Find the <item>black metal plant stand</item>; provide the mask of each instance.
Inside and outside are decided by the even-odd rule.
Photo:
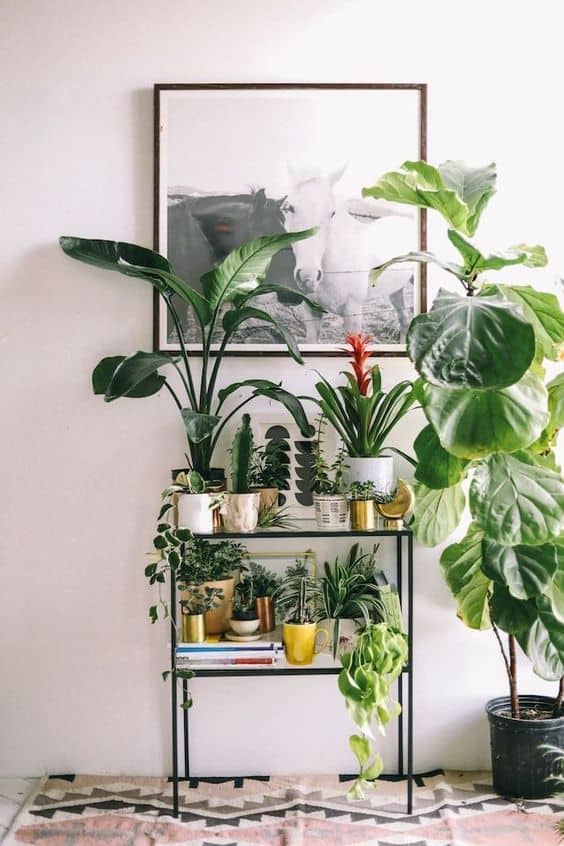
[[[368,532],[350,531],[298,530],[294,531],[272,530],[257,531],[251,535],[229,532],[198,535],[208,539],[260,538],[333,537],[396,537],[396,582],[401,605],[405,607],[404,599],[407,599],[408,662],[404,672],[407,677],[407,705],[404,718],[404,687],[403,674],[398,680],[398,700],[403,709],[398,719],[398,738],[397,749],[398,775],[407,777],[407,814],[411,814],[413,809],[413,589],[413,534],[408,528],[395,530],[385,529]],[[184,776],[179,776],[178,755],[178,703],[176,653],[176,614],[177,602],[176,579],[171,574],[171,706],[172,728],[172,760],[173,816],[179,817],[179,781],[190,780],[189,711],[185,706],[183,710],[183,738]],[[327,675],[338,675],[341,666],[323,667],[313,665],[305,667],[226,668],[191,670],[194,678],[232,678]],[[182,678],[182,704],[187,705],[189,695],[187,679]],[[407,590],[405,589],[404,570],[404,545],[407,545]],[[405,767],[404,745],[405,727],[407,723],[407,766]]]

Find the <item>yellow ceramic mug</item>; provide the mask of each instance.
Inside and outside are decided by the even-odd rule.
[[[283,630],[283,636],[286,653],[286,659],[289,664],[296,665],[308,665],[312,663],[314,655],[323,650],[329,641],[329,634],[327,630],[317,627],[317,623],[294,624],[288,623],[284,623]],[[318,633],[322,635],[322,643],[318,644],[316,642]]]

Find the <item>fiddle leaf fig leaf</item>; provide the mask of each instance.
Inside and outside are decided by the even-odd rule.
[[[419,434],[415,440],[414,447],[418,462],[415,474],[415,479],[432,489],[447,488],[459,482],[463,477],[469,462],[453,455],[443,448],[433,425],[428,424]]]
[[[221,418],[217,416],[197,412],[184,407],[181,411],[181,415],[183,419],[187,436],[190,441],[194,443],[199,443],[210,437],[218,424]]]
[[[447,232],[449,239],[462,256],[464,260],[464,270],[467,275],[478,275],[487,270],[500,270],[508,266],[523,264],[528,267],[540,267],[547,265],[547,257],[544,249],[541,245],[529,246],[523,244],[513,247],[506,251],[485,256],[473,245],[464,238],[456,231],[451,229]]]
[[[547,425],[536,442],[530,447],[535,452],[545,453],[555,447],[557,438],[559,431],[564,425],[564,373],[560,373],[557,377],[547,384],[549,420]]]
[[[539,546],[518,545],[513,547],[504,546],[486,538],[483,542],[483,562],[482,567],[483,571],[489,578],[506,586],[512,596],[518,599],[530,599],[549,592],[552,584],[553,577],[557,568],[557,560],[556,547],[552,544],[546,544]]]
[[[211,309],[215,310],[225,302],[231,301],[242,294],[247,294],[256,289],[264,279],[274,255],[295,242],[309,237],[315,233],[314,228],[303,231],[276,235],[267,235],[249,242],[230,252],[220,264],[202,276],[201,281],[205,297]]]
[[[419,251],[409,253],[395,257],[371,269],[369,276],[370,282],[374,285],[382,274],[391,266],[401,263],[410,262],[408,263],[416,262],[426,264],[430,263],[435,264],[460,279],[464,276],[464,267],[451,262],[444,262],[432,253],[427,251]]]
[[[124,396],[131,397],[142,397],[149,396],[157,392],[165,382],[165,378],[158,373],[159,368],[171,364],[175,359],[168,353],[154,353],[138,351],[123,360],[116,368],[105,391],[105,401],[109,402]]]
[[[415,536],[419,542],[426,546],[435,546],[445,540],[454,530],[460,521],[465,505],[465,496],[460,484],[444,489],[431,489],[418,482],[415,486],[415,495],[416,501],[412,526]]]
[[[422,388],[422,402],[425,413],[435,430],[439,432],[444,449],[460,459],[475,459],[500,451],[511,452],[528,447],[541,435],[548,421],[547,391],[542,381],[531,372],[527,372],[517,383],[501,389],[488,391],[448,389],[425,383]],[[432,451],[428,457],[433,460]]]
[[[535,350],[535,339],[533,329],[517,307],[498,296],[476,297],[462,297],[441,288],[429,313],[419,315],[412,320],[407,337],[408,352],[418,371],[427,381],[440,387],[452,388],[491,389],[507,387],[520,379],[533,361]]]
[[[461,162],[447,161],[436,168],[423,161],[405,161],[399,171],[391,171],[383,175],[374,186],[363,189],[362,195],[437,210],[445,219],[450,226],[470,236],[474,234],[482,212],[495,190],[496,173],[494,163],[481,168],[471,168]]]
[[[564,351],[564,313],[560,307],[558,299],[554,294],[538,291],[530,286],[514,286],[502,285],[498,287],[504,296],[510,301],[519,305],[525,317],[532,325],[536,336],[543,350],[545,357],[555,361],[560,359]]]
[[[470,509],[475,520],[489,538],[507,546],[522,544],[535,546],[545,544],[560,533],[564,525],[564,480],[560,474],[538,463],[532,454],[521,451],[511,454],[494,454],[477,464],[471,484],[469,497]]]
[[[446,581],[457,603],[457,613],[460,619],[471,628],[482,630],[491,627],[488,599],[491,585],[490,578],[482,571],[482,548],[483,532],[475,524],[471,524],[465,537],[459,542],[448,546],[441,555],[440,564]]]

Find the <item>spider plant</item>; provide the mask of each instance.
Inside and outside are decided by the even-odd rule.
[[[291,356],[299,363],[303,363],[296,339],[284,324],[256,305],[255,300],[266,294],[291,294],[317,311],[325,310],[305,295],[280,285],[263,282],[271,261],[278,251],[313,234],[314,229],[300,232],[266,236],[252,241],[233,251],[218,265],[203,275],[200,281],[202,293],[198,292],[191,283],[175,275],[167,259],[158,253],[134,244],[64,236],[59,239],[62,250],[74,259],[149,282],[164,301],[176,328],[180,353],[138,351],[128,356],[118,355],[103,358],[95,368],[92,377],[94,393],[103,395],[107,403],[122,397],[137,398],[151,396],[165,387],[179,411],[186,432],[192,468],[208,478],[212,457],[222,431],[229,419],[256,396],[261,395],[285,405],[305,438],[314,434],[300,401],[277,383],[266,379],[245,379],[216,390],[227,345],[242,324],[251,319],[270,325],[285,344]],[[176,296],[193,311],[202,347],[201,366],[195,366],[187,349],[179,315],[175,305]],[[250,389],[251,393],[226,414],[224,405],[229,396],[243,389]],[[169,365],[177,371],[180,385],[174,387],[160,370]]]
[[[276,608],[286,623],[301,625],[316,622],[318,618],[317,602],[319,595],[318,581],[309,573],[306,566],[298,562],[293,566],[288,568],[282,582],[273,593],[273,598],[276,603]]]
[[[340,436],[349,457],[378,457],[386,448],[397,452],[412,464],[414,460],[397,448],[386,446],[386,440],[391,432],[413,405],[415,398],[412,382],[406,380],[398,383],[387,393],[382,390],[380,369],[378,365],[370,365],[371,352],[368,347],[372,339],[367,334],[349,334],[346,338],[346,347],[343,351],[352,355],[352,365],[353,373],[342,371],[347,381],[347,385],[335,387],[323,376],[315,385],[320,398],[310,398],[320,406],[322,412]]]

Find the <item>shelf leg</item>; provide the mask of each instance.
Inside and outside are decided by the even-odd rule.
[[[398,775],[404,776],[404,731],[403,708],[403,674],[400,674],[398,681],[398,701],[401,708],[402,709],[398,718]],[[402,537],[397,535],[396,542],[396,585],[401,606],[403,609],[403,595],[402,572],[403,568],[402,549]]]
[[[173,816],[177,818],[179,814],[178,775],[178,713],[177,690],[176,659],[176,580],[173,572],[171,575],[171,589],[170,608],[171,630],[171,698],[172,720],[172,771],[173,793]]]
[[[408,724],[407,753],[407,812],[409,816],[413,811],[413,719],[414,705],[413,688],[414,666],[414,634],[413,591],[414,587],[413,572],[413,537],[411,532],[408,536],[408,660],[409,664],[408,683],[408,698],[409,704],[407,720]]]
[[[189,749],[189,709],[185,707],[183,709],[183,730],[184,752],[184,776],[187,781],[190,776]],[[183,706],[186,706],[188,699],[188,680],[183,678],[182,686]]]

